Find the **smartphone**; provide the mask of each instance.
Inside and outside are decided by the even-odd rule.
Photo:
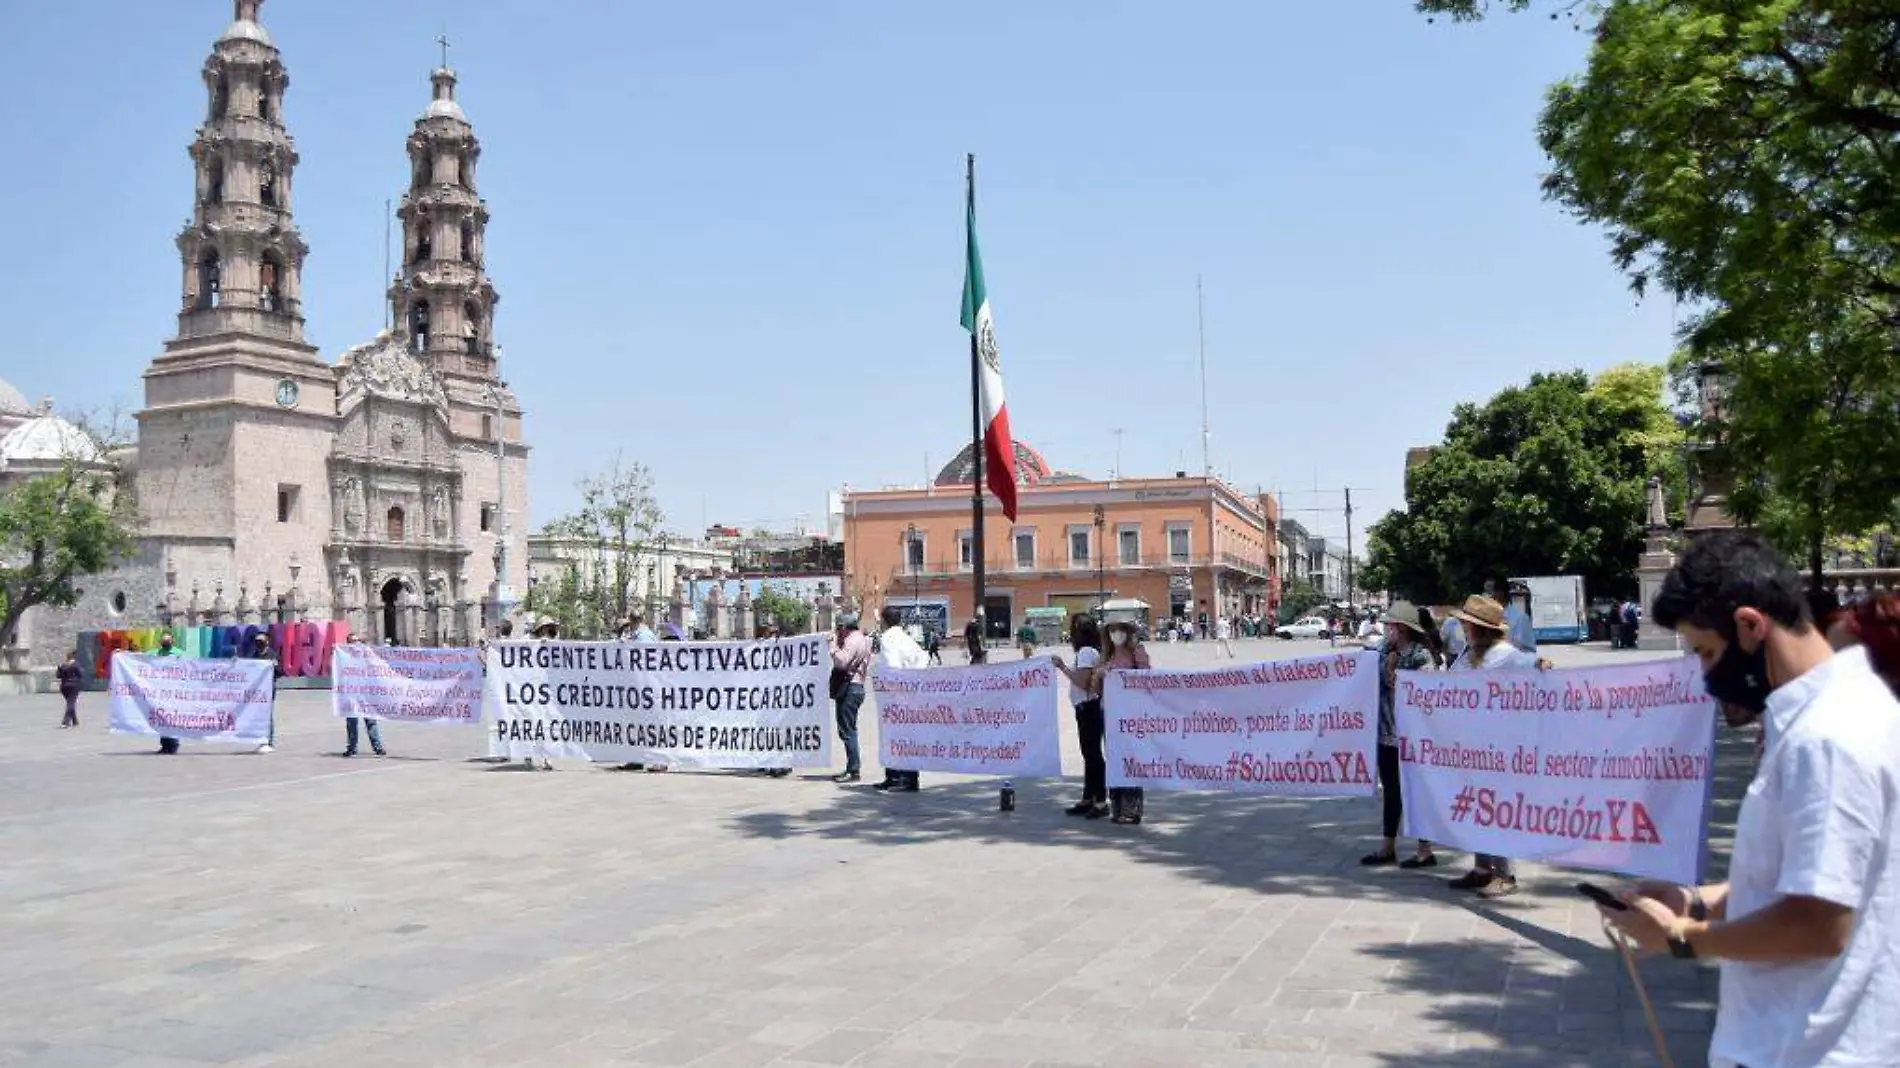
[[[1576,887],[1577,892],[1601,906],[1614,911],[1625,911],[1629,908],[1627,904],[1605,889],[1590,883],[1579,883]]]

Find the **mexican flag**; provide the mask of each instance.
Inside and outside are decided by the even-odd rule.
[[[985,288],[975,223],[974,189],[972,185],[966,211],[966,272],[964,284],[961,323],[972,335],[980,362],[978,399],[983,436],[983,461],[988,488],[1001,502],[1005,514],[1013,523],[1017,510],[1016,465],[990,305]]]

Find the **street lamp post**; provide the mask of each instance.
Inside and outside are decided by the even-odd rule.
[[[1106,546],[1104,538],[1105,522],[1105,509],[1100,503],[1093,508],[1093,523],[1096,534],[1096,543],[1098,579],[1098,596],[1096,604],[1096,614],[1098,618],[1102,615],[1105,598],[1105,576]]]

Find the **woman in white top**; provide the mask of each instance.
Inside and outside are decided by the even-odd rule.
[[[1520,650],[1508,640],[1504,607],[1491,598],[1473,595],[1466,600],[1461,608],[1451,613],[1462,625],[1466,641],[1466,651],[1449,669],[1455,671],[1527,669],[1541,666],[1536,658]],[[1454,889],[1471,890],[1486,898],[1497,898],[1515,894],[1519,887],[1509,858],[1477,853],[1472,871],[1448,884]]]
[[[1051,661],[1070,681],[1072,699],[1084,765],[1084,792],[1080,802],[1066,810],[1069,815],[1098,819],[1108,814],[1106,781],[1105,724],[1097,670],[1101,662],[1101,640],[1098,625],[1092,616],[1083,613],[1072,620],[1071,642],[1076,662],[1072,668],[1058,655]]]

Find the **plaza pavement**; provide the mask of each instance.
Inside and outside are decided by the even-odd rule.
[[[994,781],[927,775],[922,794],[889,796],[805,777],[627,773],[568,763],[551,775],[480,763],[481,735],[456,728],[389,727],[390,760],[339,759],[343,732],[321,693],[286,693],[280,705],[278,752],[268,756],[190,744],[179,758],[148,756],[149,742],[105,733],[103,695],[86,695],[82,731],[59,732],[56,697],[0,701],[0,1066],[336,1065],[679,1066],[1205,1066],[1594,1068],[1655,1063],[1637,1001],[1570,874],[1527,868],[1519,897],[1488,905],[1442,887],[1460,863],[1426,876],[1357,865],[1376,840],[1377,802],[1256,799],[1150,792],[1146,824],[1127,828],[1063,817],[1080,765],[1068,740],[1069,782],[1019,784],[1019,811],[999,814]],[[1712,970],[1656,960],[1644,966],[1681,1067],[1703,1064],[1715,990]],[[1745,739],[1725,742],[1717,820],[1718,872],[1750,755]],[[1242,660],[1281,658],[1325,643],[1239,642]],[[1154,647],[1161,665],[1209,662],[1212,643]],[[1642,655],[1588,647],[1554,652],[1566,665]]]

